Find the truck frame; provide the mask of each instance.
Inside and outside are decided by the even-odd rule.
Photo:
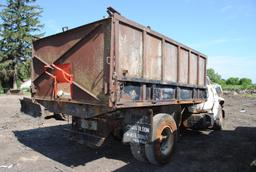
[[[49,111],[73,116],[70,131],[72,138],[89,146],[98,147],[102,145],[107,137],[112,134],[131,146],[131,151],[135,158],[141,161],[148,161],[154,164],[166,164],[170,159],[176,143],[178,130],[183,124],[185,112],[191,115],[187,109],[193,105],[205,102],[207,98],[206,71],[207,57],[203,54],[154,31],[149,27],[143,26],[124,17],[110,6],[107,11],[110,17],[104,19],[37,40],[33,41],[32,66],[32,84],[31,89],[32,99],[42,105]]]

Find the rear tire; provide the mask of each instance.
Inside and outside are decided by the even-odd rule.
[[[145,151],[145,147],[144,143],[143,145],[141,145],[137,143],[130,143],[130,146],[131,152],[134,158],[138,160],[138,161],[147,162],[148,162],[146,156]]]
[[[177,127],[175,121],[171,115],[167,114],[158,114],[153,117],[152,142],[145,145],[145,150],[146,156],[149,162],[156,165],[167,164],[170,160],[175,147],[176,138],[177,132]]]

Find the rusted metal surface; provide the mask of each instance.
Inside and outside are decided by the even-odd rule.
[[[198,84],[201,85],[205,85],[206,72],[205,67],[206,69],[206,63],[203,57],[200,57],[199,60],[199,69],[203,69],[201,70],[199,70],[199,76],[198,80],[199,80]]]
[[[165,53],[166,51],[165,66],[166,66],[164,72],[165,72],[164,79],[164,80],[168,81],[177,82],[177,65],[178,47],[170,43],[166,43]]]
[[[189,104],[204,101],[206,94],[205,82],[206,72],[206,56],[192,49],[169,38],[150,29],[125,18],[117,13],[110,13],[109,18],[89,24],[38,40],[33,43],[33,70],[32,74],[33,82],[33,97],[41,101],[44,100],[60,103],[65,101],[65,107],[71,107],[72,103],[91,104],[105,107],[114,110],[119,108],[149,106],[156,106],[185,103]],[[62,65],[70,65],[70,69],[67,73],[73,78],[67,82],[60,83],[56,71],[59,64],[61,71],[65,71]],[[58,96],[59,90],[71,95],[69,96]],[[54,109],[62,110],[60,106],[54,105]],[[95,116],[103,112],[95,112]]]
[[[62,91],[66,93],[68,88],[70,88],[69,94],[73,94],[69,98],[72,102],[73,100],[85,103],[101,103],[101,100],[104,99],[104,93],[102,93],[104,82],[108,82],[109,77],[104,79],[104,68],[106,71],[105,62],[105,57],[109,56],[110,24],[110,19],[106,19],[100,21],[64,32],[59,34],[44,38],[33,43],[33,83],[36,91],[34,95],[35,98],[42,98],[42,97],[54,100],[57,98],[61,100],[68,98],[64,96],[58,97],[52,93],[54,90],[54,78],[58,80],[58,76],[54,67],[54,65],[64,65],[71,64],[71,68],[69,72],[73,75],[73,79],[70,85],[57,81],[58,89],[57,91]],[[50,69],[45,69],[47,65]]]
[[[189,64],[188,62],[189,58],[188,58],[189,56],[188,51],[184,49],[181,49],[180,52],[179,68],[179,72],[178,70],[180,76],[179,81],[179,82],[184,84],[188,84],[188,64]]]
[[[131,28],[123,24],[120,24],[119,29],[119,56],[124,58],[119,58],[119,69],[118,73],[121,75],[128,77],[134,77],[141,78],[142,76],[142,47],[142,32],[139,31],[135,29],[131,29]]]
[[[145,59],[146,66],[147,66],[145,70],[145,79],[160,80],[161,80],[162,56],[162,50],[161,52],[162,46],[161,41],[160,39],[148,34],[146,36],[147,43],[147,47],[146,52],[147,50],[147,55]]]
[[[125,70],[117,72],[117,83],[118,90],[115,102],[117,107],[123,107],[142,106],[149,106],[150,102],[152,106],[157,105],[179,103],[183,102],[190,103],[199,102],[204,100],[207,94],[200,94],[202,89],[205,93],[205,81],[204,83],[206,60],[206,56],[190,48],[141,25],[127,19],[117,14],[113,14],[113,18],[117,20],[115,29],[120,29],[124,30],[122,37],[135,38],[136,32],[139,38],[132,41],[135,44],[140,45],[142,39],[142,65],[138,64],[142,67],[142,77],[138,77],[139,75],[133,77],[128,74],[130,70]],[[131,61],[124,59],[128,56],[122,56],[119,49],[118,53],[114,56],[118,66],[114,67],[118,69],[124,65],[120,63],[122,62],[130,63],[125,66],[133,66],[139,60]],[[137,48],[131,52],[133,57],[137,56],[140,61],[140,56],[141,50]],[[139,73],[140,73],[140,69],[136,69]]]
[[[190,82],[189,84],[196,85],[197,83],[197,55],[193,53],[191,53],[190,58],[190,68],[189,72]]]
[[[61,100],[63,101],[56,100],[38,99],[37,98],[37,102],[38,102],[47,109],[52,112],[59,113],[63,113],[69,115],[70,115],[81,118],[91,118],[97,116],[102,115],[112,110],[107,107],[102,105],[101,106],[97,104],[84,104],[81,102],[67,101]]]

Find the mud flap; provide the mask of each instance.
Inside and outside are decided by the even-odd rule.
[[[123,138],[123,143],[132,143],[141,144],[145,144],[149,142],[151,138],[152,124],[152,115],[144,115],[132,114],[125,120],[130,122],[126,124],[124,133]]]

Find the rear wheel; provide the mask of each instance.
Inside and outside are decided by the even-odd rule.
[[[130,143],[130,146],[131,152],[134,158],[138,160],[143,162],[147,162],[147,159],[145,153],[145,146],[144,144],[134,143]]]
[[[145,150],[146,156],[149,162],[153,164],[159,165],[160,164],[164,164],[170,161],[175,145],[176,139],[176,135],[177,127],[175,121],[171,115],[165,114],[158,114],[153,117],[153,119],[152,142],[145,145]]]

